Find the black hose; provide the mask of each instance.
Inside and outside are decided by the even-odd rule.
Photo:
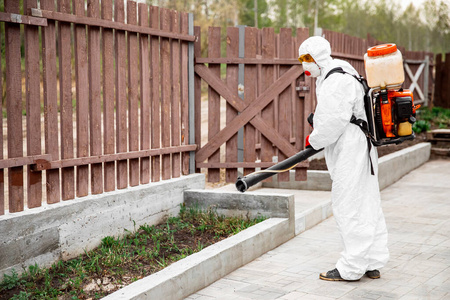
[[[323,150],[324,149],[317,150],[309,147],[303,150],[281,162],[270,167],[265,170],[284,170],[289,168],[300,162],[305,160],[315,154]],[[237,190],[241,192],[245,192],[249,188],[259,182],[276,174],[271,172],[265,172],[261,173],[251,174],[243,177],[238,177],[238,178],[235,184]]]

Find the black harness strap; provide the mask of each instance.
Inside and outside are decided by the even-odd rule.
[[[357,119],[353,114],[350,121],[350,122],[358,126],[362,131],[366,137],[368,146],[368,152],[370,164],[371,171],[371,175],[375,175],[374,171],[373,164],[371,157],[370,152],[372,148],[372,137],[369,131],[368,125],[366,121],[362,119]],[[331,74],[336,73],[346,74],[350,75],[360,82],[363,86],[365,92],[367,92],[367,82],[365,85],[364,80],[361,76],[357,76],[349,73],[345,71],[340,67],[337,67],[333,69],[325,76],[324,80],[326,80]]]

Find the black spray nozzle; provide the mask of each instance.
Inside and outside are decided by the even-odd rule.
[[[276,174],[269,171],[277,171],[289,169],[291,167],[319,152],[323,149],[316,150],[311,147],[301,151],[296,154],[277,164],[276,164],[261,172],[253,173],[243,177],[238,177],[237,181],[236,181],[235,185],[238,191],[243,192],[247,191],[251,187],[259,182]],[[270,172],[263,172],[268,171]]]

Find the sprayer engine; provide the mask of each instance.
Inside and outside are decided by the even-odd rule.
[[[372,103],[373,111],[368,116],[372,115],[373,119],[369,121],[369,128],[375,139],[377,141],[382,144],[398,143],[405,140],[414,138],[412,126],[416,120],[415,113],[417,108],[413,102],[413,93],[408,90],[384,90],[376,92],[371,90],[370,102]]]

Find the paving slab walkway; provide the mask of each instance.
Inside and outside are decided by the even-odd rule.
[[[386,267],[381,270],[381,278],[375,280],[364,277],[359,282],[329,282],[318,279],[319,273],[333,268],[341,250],[340,239],[333,216],[318,225],[304,232],[287,242],[187,298],[189,300],[240,299],[278,299],[282,300],[301,299],[450,299],[450,160],[434,160],[428,162],[405,176],[400,180],[382,191],[381,198],[389,232],[389,246],[391,258]]]

